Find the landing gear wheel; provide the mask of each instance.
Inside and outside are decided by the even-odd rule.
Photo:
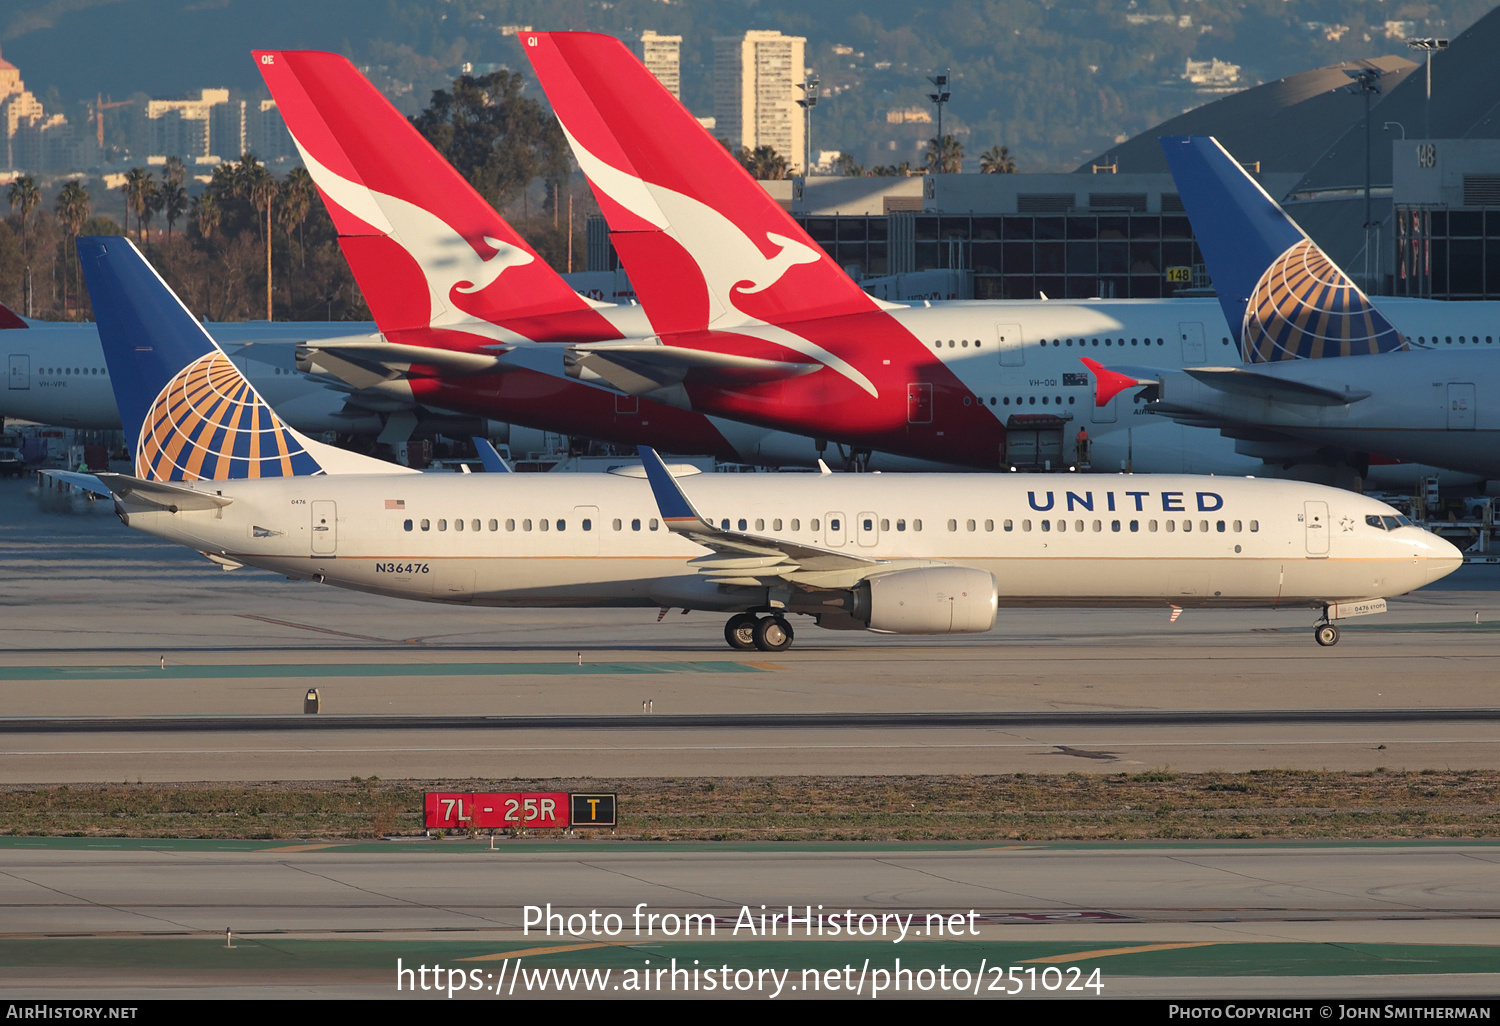
[[[754,626],[754,643],[756,648],[766,652],[782,652],[791,647],[794,636],[791,626],[783,619],[774,616],[760,619]]]
[[[1320,646],[1327,647],[1335,645],[1339,639],[1339,629],[1329,622],[1315,626],[1315,639]]]
[[[746,613],[736,615],[730,618],[726,624],[724,631],[727,644],[733,649],[744,651],[753,650],[756,646],[756,640],[755,629],[757,625],[757,618],[750,614]]]

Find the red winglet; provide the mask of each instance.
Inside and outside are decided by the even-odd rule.
[[[1090,358],[1079,358],[1094,375],[1096,379],[1096,406],[1103,407],[1122,391],[1142,384],[1138,379],[1124,374],[1109,370]]]
[[[29,325],[19,315],[0,302],[0,330],[29,328]]]

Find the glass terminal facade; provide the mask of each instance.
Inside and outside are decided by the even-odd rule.
[[[975,299],[1036,299],[1041,292],[1052,298],[1163,298],[1193,286],[1192,268],[1198,265],[1198,285],[1202,286],[1202,258],[1185,214],[1073,213],[1033,215],[907,214],[856,216],[793,215],[815,241],[856,279],[943,268],[972,269]]]

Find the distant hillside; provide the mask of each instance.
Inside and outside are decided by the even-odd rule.
[[[634,39],[644,29],[683,35],[683,99],[697,114],[711,111],[711,38],[752,28],[774,28],[808,37],[808,62],[821,75],[827,94],[813,116],[814,149],[844,149],[865,165],[913,160],[934,126],[887,121],[889,111],[929,110],[927,75],[951,68],[953,99],[943,117],[973,158],[993,144],[1006,144],[1023,170],[1065,169],[1166,118],[1211,99],[1181,78],[1188,59],[1239,65],[1237,85],[1248,85],[1343,60],[1406,51],[1403,39],[1413,35],[1455,35],[1490,8],[1489,0],[1445,0],[1443,4],[1398,0],[950,0],[935,3],[888,0],[720,0],[714,3],[655,0],[315,0],[10,0],[0,14],[0,47],[44,102],[75,117],[76,104],[97,94],[171,96],[216,85],[260,93],[262,86],[248,55],[252,47],[331,49],[350,55],[402,108],[414,113],[465,64],[525,66],[508,26],[594,30]]]

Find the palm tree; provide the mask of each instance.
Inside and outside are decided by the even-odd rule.
[[[857,177],[864,176],[865,172],[863,168],[850,154],[841,152],[833,164],[834,172],[842,176]]]
[[[1016,164],[1007,147],[1000,145],[995,145],[980,155],[980,172],[987,174],[1016,174]]]
[[[59,221],[66,227],[72,242],[69,251],[76,254],[76,240],[84,225],[90,217],[91,205],[89,194],[84,188],[80,179],[72,179],[66,183],[60,191],[56,204],[55,211]],[[68,309],[67,261],[65,261],[64,274],[64,309]]]
[[[945,134],[941,140],[934,138],[929,141],[925,157],[927,170],[934,173],[957,173],[961,171],[963,155],[963,144],[950,134]]]
[[[292,168],[282,185],[278,199],[280,210],[278,220],[287,237],[290,250],[292,230],[301,228],[311,210],[316,191],[312,178],[304,167]]]
[[[144,210],[146,192],[149,187],[146,183],[153,180],[151,173],[143,167],[134,167],[127,172],[124,183],[121,187],[125,194],[127,210],[127,235],[129,230],[128,217],[129,213],[135,213],[137,217],[137,233],[139,238],[141,227],[141,218]]]
[[[149,246],[149,224],[154,215],[161,211],[165,203],[165,196],[156,179],[148,176],[144,183],[141,202],[141,208],[138,221],[145,234],[145,241]]]
[[[180,185],[184,182],[186,175],[186,168],[182,158],[175,156],[169,156],[166,160],[162,175],[164,181]]]
[[[212,239],[218,228],[222,219],[222,211],[214,192],[207,191],[193,201],[193,217],[200,235],[205,239]]]
[[[271,231],[272,211],[279,187],[273,176],[261,166],[261,174],[249,186],[249,198],[256,211],[264,214],[265,220],[264,238],[266,258],[266,321],[272,320],[272,270],[271,257],[272,235]]]
[[[158,192],[167,220],[169,239],[175,223],[188,210],[189,198],[187,192],[180,180],[174,180],[169,177],[163,183]]]
[[[789,177],[790,169],[786,158],[777,153],[770,145],[756,147],[753,151],[742,146],[735,154],[742,166],[754,177],[759,180],[779,180]]]
[[[34,177],[27,174],[15,180],[9,185],[8,196],[11,209],[20,211],[22,230],[23,262],[25,266],[25,307],[27,317],[33,316],[31,285],[29,217],[40,202],[41,196]]]

